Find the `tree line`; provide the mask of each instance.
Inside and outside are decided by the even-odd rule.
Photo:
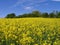
[[[15,13],[7,14],[5,18],[17,18],[30,17],[37,17],[50,18],[60,18],[60,12],[57,11],[49,13],[45,12],[46,13],[42,13],[38,11],[32,11],[31,13],[27,13],[20,15],[18,15],[17,17]]]

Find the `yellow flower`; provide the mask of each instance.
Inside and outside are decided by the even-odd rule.
[[[33,45],[37,45],[39,44],[35,44]]]

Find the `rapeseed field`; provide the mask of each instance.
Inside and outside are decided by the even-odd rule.
[[[9,18],[4,18],[0,19],[0,45],[60,45],[60,18],[11,18],[13,19]]]

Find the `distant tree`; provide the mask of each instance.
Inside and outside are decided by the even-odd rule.
[[[22,16],[23,15],[20,15],[16,16],[16,18],[21,18]]]
[[[17,18],[28,17],[32,17],[32,15],[33,14],[30,13],[26,14],[18,15]]]
[[[49,16],[49,14],[47,13],[42,13],[42,17],[48,18]]]
[[[12,14],[8,14],[5,18],[15,18],[16,17],[15,13],[10,13]]]
[[[56,17],[59,18],[60,18],[60,12],[57,12],[57,13]]]
[[[32,13],[33,17],[41,17],[41,13],[38,11],[33,11]]]
[[[24,14],[17,16],[19,17],[23,18],[21,17],[27,17],[28,14]]]
[[[26,14],[23,14],[23,17],[32,17],[32,14],[30,13]]]
[[[33,11],[32,13],[24,14],[17,16],[17,18],[22,17],[40,17],[41,15],[42,14],[38,11]]]
[[[55,12],[54,14],[53,12],[49,14],[50,19],[51,18],[55,18],[56,17]]]
[[[33,17],[32,13],[30,13],[26,16],[29,17]]]
[[[32,13],[27,13],[20,15],[16,16],[15,13],[7,14],[8,15],[4,18],[17,18],[30,17],[37,17],[50,18],[60,18],[60,12],[56,11],[54,11],[48,14],[46,11],[46,13],[42,13],[38,11],[32,11]]]

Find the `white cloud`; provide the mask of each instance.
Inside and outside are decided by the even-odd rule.
[[[14,7],[19,6],[19,5],[24,3],[26,1],[24,0],[18,0],[15,4],[10,7]]]
[[[51,0],[54,1],[60,1],[60,0]]]
[[[31,10],[33,8],[31,7],[24,7],[25,10]]]
[[[43,2],[48,1],[46,0],[17,0],[17,2],[13,5],[10,7],[15,7],[21,5],[25,5],[23,3],[29,2],[28,6],[29,5],[32,5]]]

